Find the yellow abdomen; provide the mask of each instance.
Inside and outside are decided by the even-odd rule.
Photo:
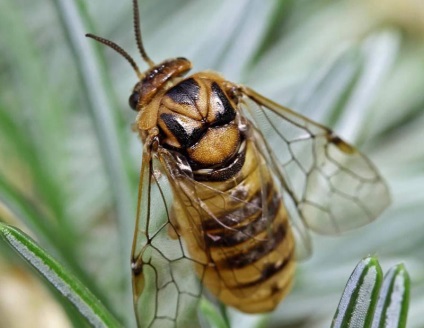
[[[198,277],[210,292],[223,302],[244,312],[253,313],[272,311],[288,292],[292,283],[294,272],[294,240],[284,205],[264,160],[252,141],[247,140],[245,161],[241,170],[233,177],[225,181],[196,183],[194,191],[187,185],[187,192],[175,195],[173,215],[178,227],[178,233],[183,237],[191,258],[194,260]],[[196,193],[201,204],[192,204],[192,198],[186,193]]]

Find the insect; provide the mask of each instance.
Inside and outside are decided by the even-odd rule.
[[[311,251],[308,229],[323,234],[336,234],[372,222],[386,207],[390,201],[388,189],[373,164],[357,150],[335,135],[331,130],[268,99],[245,86],[230,82],[219,74],[211,71],[199,72],[187,77],[186,73],[191,69],[191,62],[184,58],[175,58],[156,64],[148,57],[142,43],[137,0],[133,0],[134,26],[137,45],[142,58],[150,66],[143,74],[133,59],[118,44],[91,34],[86,35],[114,49],[130,63],[139,78],[129,99],[130,107],[137,111],[136,128],[143,143],[143,150],[136,222],[131,261],[133,276],[134,303],[139,326],[188,326],[186,311],[196,311],[196,303],[204,291],[226,304],[246,313],[259,313],[272,311],[290,290],[294,275],[296,252],[305,254]]]

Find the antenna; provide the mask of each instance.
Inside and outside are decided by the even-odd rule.
[[[143,45],[140,27],[139,18],[139,13],[138,2],[137,0],[133,0],[133,19],[134,29],[137,46],[141,55],[143,59],[150,67],[154,67],[154,62],[150,59],[145,50]]]
[[[155,66],[154,62],[150,58],[147,54],[145,50],[143,45],[140,27],[139,18],[139,11],[138,4],[137,0],[133,0],[133,21],[135,37],[138,48],[142,58],[149,66],[151,68]],[[135,71],[140,80],[145,76],[140,71],[137,65],[131,56],[121,47],[117,44],[111,41],[101,37],[89,33],[85,35],[85,36],[93,39],[111,48],[123,56],[131,65]]]
[[[111,41],[95,35],[91,34],[86,34],[85,36],[93,39],[107,46],[108,46],[123,56],[131,65],[135,71],[137,75],[140,80],[145,76],[141,73],[137,65],[131,56],[123,49],[118,45],[115,43]]]

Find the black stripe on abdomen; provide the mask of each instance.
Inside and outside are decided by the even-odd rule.
[[[270,263],[266,265],[262,268],[261,274],[259,278],[250,282],[238,285],[237,288],[240,289],[248,288],[256,286],[263,283],[274,276],[275,275],[283,271],[287,265],[288,264],[292,261],[294,248],[292,248],[292,249],[288,255],[279,263]]]
[[[261,259],[274,250],[284,241],[287,233],[287,227],[283,224],[279,224],[274,232],[267,235],[266,239],[260,240],[254,243],[253,246],[246,249],[237,254],[226,257],[218,263],[216,263],[218,267],[225,269],[239,269],[256,262]]]
[[[210,248],[221,247],[232,247],[253,238],[267,229],[271,227],[281,205],[281,200],[277,192],[271,188],[266,188],[268,192],[267,197],[267,213],[266,217],[262,208],[262,192],[258,192],[246,205],[216,220],[210,221],[214,223],[209,225],[219,229],[209,230],[205,229],[205,235],[206,243]],[[233,224],[237,222],[239,224]]]

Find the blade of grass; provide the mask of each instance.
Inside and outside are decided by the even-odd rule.
[[[120,299],[117,303],[124,309],[131,308],[130,272],[129,255],[133,233],[133,222],[135,198],[131,191],[136,189],[130,183],[128,166],[128,155],[125,149],[124,135],[117,125],[117,114],[114,110],[114,100],[111,96],[112,92],[107,81],[105,68],[96,46],[83,36],[88,32],[95,32],[83,2],[79,1],[72,2],[55,0],[54,3],[57,9],[61,24],[73,53],[82,84],[82,89],[89,104],[88,108],[92,118],[104,163],[109,176],[111,188],[117,210],[121,252],[121,270],[124,289],[120,289],[123,297],[115,296]]]
[[[365,139],[365,132],[369,130],[370,122],[373,117],[370,107],[375,100],[375,95],[381,83],[386,77],[393,64],[394,60],[399,49],[399,35],[397,31],[383,31],[370,36],[362,44],[363,67],[357,83],[341,113],[342,114],[335,128],[343,130],[343,136],[349,140]]]
[[[76,3],[59,1],[55,1],[62,24],[74,53],[83,84],[83,89],[90,105],[90,109],[101,149],[103,158],[109,174],[115,197],[121,228],[124,234],[125,240],[131,239],[133,228],[131,219],[133,204],[130,192],[131,188],[127,174],[125,161],[128,157],[125,151],[123,136],[116,123],[117,115],[114,109],[114,101],[111,97],[110,87],[106,82],[104,67],[96,46],[83,36],[88,32],[84,26],[88,26],[91,31],[93,29],[84,6],[81,2]]]
[[[407,316],[409,304],[410,281],[409,276],[403,264],[400,264],[392,268],[391,268],[384,278],[372,324],[372,328],[402,328],[406,327]]]
[[[377,297],[381,284],[383,276],[381,268],[377,259],[373,257],[368,257],[359,262],[349,279],[337,309],[331,326],[332,328],[363,327],[369,327],[373,318],[373,314],[377,301]]]
[[[93,281],[82,268],[76,254],[74,226],[70,222],[66,212],[67,197],[62,184],[63,173],[66,169],[66,157],[61,146],[64,136],[63,122],[65,118],[64,109],[58,107],[59,99],[49,86],[45,74],[46,68],[42,56],[31,35],[20,7],[12,1],[5,1],[0,4],[0,26],[10,30],[0,42],[5,51],[2,60],[4,67],[2,78],[11,82],[2,90],[11,93],[11,97],[0,97],[0,123],[2,144],[12,149],[14,158],[29,176],[29,181],[23,180],[25,191],[17,188],[13,179],[8,176],[7,170],[0,173],[0,201],[12,211],[16,218],[32,229],[48,249],[54,250],[72,271],[76,275],[92,290],[97,289]],[[10,165],[8,155],[1,158],[5,167],[9,166],[19,176],[20,167]]]
[[[106,297],[98,289],[92,279],[81,267],[69,245],[62,239],[60,234],[55,233],[56,229],[51,229],[55,222],[50,222],[50,224],[42,224],[48,220],[39,219],[43,217],[39,212],[37,208],[30,200],[26,198],[19,192],[3,179],[2,175],[0,173],[0,202],[10,210],[16,218],[23,222],[31,228],[49,249],[54,249],[61,258],[78,278],[105,301]]]
[[[6,275],[10,274],[15,271],[17,267],[20,273],[20,270],[30,271],[32,273],[36,274],[36,270],[25,262],[21,257],[17,256],[16,252],[13,248],[9,247],[9,244],[3,239],[5,238],[0,238],[0,247],[1,275],[4,280],[4,274],[6,271]],[[79,313],[75,307],[71,304],[53,287],[49,284],[46,284],[47,289],[49,290],[51,294],[62,307],[66,314],[68,319],[71,323],[73,327],[89,327],[85,318]],[[10,317],[9,313],[5,313],[6,317]],[[7,270],[11,267],[13,271]],[[44,294],[43,296],[42,300],[44,301]],[[28,309],[29,312],[33,309]],[[26,311],[25,313],[27,316],[28,314]],[[3,319],[2,323],[5,321]]]
[[[25,145],[18,139],[18,146],[23,146],[20,152],[23,163],[28,163],[27,168],[31,171],[32,186],[38,196],[53,213],[52,217],[60,223],[61,229],[56,230],[55,234],[60,235],[68,244],[72,244],[75,234],[73,228],[66,218],[66,214],[62,205],[67,200],[60,181],[65,165],[65,156],[61,149],[65,130],[63,126],[64,118],[61,110],[57,110],[59,102],[46,85],[46,81],[40,83],[46,69],[29,33],[25,26],[25,20],[16,3],[10,0],[0,3],[0,12],[7,14],[0,16],[0,30],[9,30],[4,35],[4,42],[8,45],[5,50],[5,63],[14,68],[7,73],[15,94],[14,101],[15,108],[5,108],[6,104],[2,103],[3,116],[15,117],[14,127],[9,125],[8,129],[14,129],[16,134],[7,135],[7,140],[16,141],[10,139],[19,133],[24,140]],[[47,226],[50,222],[44,222]]]
[[[19,230],[6,224],[0,223],[0,233],[5,242],[17,252],[43,276],[44,276],[51,285],[74,305],[77,310],[82,314],[93,327],[120,327],[121,325],[94,295],[78,280],[71,274],[52,257],[41,248],[28,236]]]

